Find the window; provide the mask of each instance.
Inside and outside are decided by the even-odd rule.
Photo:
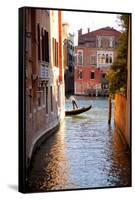
[[[38,37],[37,35],[38,39],[38,60],[42,59],[41,58],[41,51],[40,47],[41,49],[40,40],[40,25],[38,23],[37,28],[37,33]]]
[[[104,64],[105,62],[105,55],[103,53],[101,59],[101,64]]]
[[[95,79],[95,72],[90,72],[90,79]]]
[[[82,71],[78,71],[77,77],[78,79],[82,79],[83,77],[83,72]]]
[[[41,104],[41,91],[38,91],[38,105],[40,108]]]
[[[109,62],[108,55],[107,53],[106,55],[106,63],[108,63]]]
[[[98,51],[97,54],[97,64],[102,65],[106,64],[105,65],[107,66],[113,62],[113,51],[107,51],[103,50],[105,51]]]
[[[52,42],[53,52],[53,64],[54,66],[58,66],[58,43],[55,38],[52,38]]]
[[[41,38],[40,35],[40,28],[39,23],[37,28],[38,40],[38,59],[41,60],[41,51],[42,53],[42,61],[49,62],[49,38],[48,33],[47,31],[43,29],[43,26],[41,29]]]
[[[41,28],[41,32],[42,42],[42,61],[45,61],[44,56],[44,50],[45,52],[44,43],[44,33],[43,28]]]
[[[112,63],[112,54],[110,54],[110,63]]]
[[[82,65],[83,63],[83,52],[82,51],[78,51],[78,65]]]
[[[80,72],[80,79],[84,78],[83,77],[83,74],[81,70]]]
[[[49,39],[48,32],[44,30],[45,40],[45,61],[48,62],[49,62]]]
[[[92,56],[94,55],[90,56],[90,64],[96,64],[96,56]]]

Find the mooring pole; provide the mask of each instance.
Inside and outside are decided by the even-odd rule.
[[[110,126],[111,121],[112,109],[112,105],[111,98],[110,95],[108,101],[109,99],[109,106],[108,119],[108,123]]]

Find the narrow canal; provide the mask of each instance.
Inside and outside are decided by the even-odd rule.
[[[72,117],[66,117],[59,130],[59,131],[45,141],[38,150],[33,159],[32,164],[32,168],[29,175],[28,182],[28,191],[30,192],[49,191],[54,190],[88,188],[124,186],[130,186],[130,156],[128,150],[124,147],[118,134],[114,130],[113,119],[110,128],[107,123],[108,117],[108,100],[104,98],[94,98],[78,97],[77,101],[79,106],[84,106],[92,104],[92,109],[80,115]],[[68,100],[66,103],[66,108],[71,107],[71,104]]]

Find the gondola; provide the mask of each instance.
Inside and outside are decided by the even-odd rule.
[[[91,105],[87,107],[84,107],[76,109],[70,110],[66,110],[65,113],[66,116],[77,115],[87,111],[91,109],[92,107],[92,105]]]

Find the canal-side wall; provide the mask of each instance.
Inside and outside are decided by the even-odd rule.
[[[25,48],[26,56],[26,81],[25,79],[26,87],[25,99],[26,101],[26,117],[24,143],[25,141],[24,151],[25,153],[23,159],[27,169],[28,168],[34,151],[39,145],[42,139],[48,137],[52,133],[54,133],[59,126],[60,122],[64,119],[65,113],[65,106],[64,75],[64,71],[62,62],[63,58],[62,37],[62,24],[61,11],[50,11],[39,9],[25,8],[26,15],[26,22],[25,26],[26,44]]]
[[[34,113],[34,115],[30,118],[29,119],[27,125],[28,126],[27,129],[26,147],[26,154],[27,158],[26,162],[27,168],[29,167],[32,156],[35,151],[45,139],[46,139],[52,134],[56,132],[56,131],[59,127],[60,123],[62,120],[63,119],[59,120],[61,119],[57,117],[52,115],[53,116],[45,116],[44,111],[42,110]],[[44,123],[41,122],[44,120]]]
[[[127,128],[128,126],[129,121],[127,115],[128,117],[127,112],[128,114],[127,105],[127,99],[124,95],[120,94],[116,94],[115,97],[115,106],[114,117],[115,125],[116,129],[121,136],[122,140],[127,143],[130,148],[130,133],[129,133]]]

